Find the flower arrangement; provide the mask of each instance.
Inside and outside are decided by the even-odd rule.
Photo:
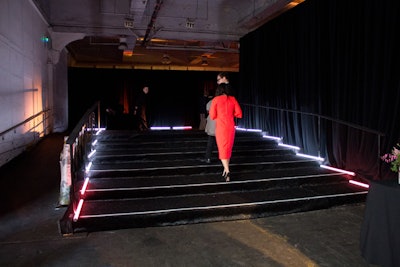
[[[382,156],[381,157],[381,158],[384,162],[392,164],[390,169],[394,172],[397,172],[398,174],[400,167],[400,158],[399,153],[400,155],[400,150],[397,148],[400,148],[400,144],[396,144],[396,147],[393,147],[391,153],[387,153]]]

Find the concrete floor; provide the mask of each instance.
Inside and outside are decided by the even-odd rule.
[[[0,266],[172,266],[292,266],[296,267],[307,266],[352,266],[371,266],[361,257],[359,246],[360,229],[363,218],[365,203],[343,206],[330,209],[248,220],[232,221],[175,226],[133,229],[77,234],[63,238],[58,231],[58,221],[65,212],[65,207],[58,208],[59,184],[59,157],[62,146],[62,134],[55,134],[44,139],[36,146],[11,162],[0,168],[1,203],[0,214]]]

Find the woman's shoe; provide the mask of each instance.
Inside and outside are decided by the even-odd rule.
[[[230,181],[230,172],[227,172],[225,175],[225,181],[228,182]]]
[[[227,173],[225,170],[224,170],[222,174],[223,177],[225,177]]]

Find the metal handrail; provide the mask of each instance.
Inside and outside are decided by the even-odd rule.
[[[68,144],[72,145],[75,141],[75,140],[79,135],[83,126],[86,124],[90,115],[91,114],[97,110],[100,104],[101,103],[97,102],[91,106],[85,113],[77,124],[71,132],[66,142]],[[98,116],[100,115],[99,113]]]
[[[385,136],[385,134],[381,132],[362,126],[352,123],[341,120],[327,116],[322,115],[313,113],[289,109],[273,107],[245,103],[241,103],[242,106],[246,106],[252,108],[257,108],[277,111],[283,113],[285,112],[311,116],[318,119],[318,136],[319,134],[318,143],[319,150],[317,155],[320,156],[321,150],[320,144],[321,138],[321,119],[322,119],[350,127],[357,130],[376,135],[377,137],[377,161],[379,162],[381,151],[381,138]],[[282,127],[283,127],[281,124],[281,132],[283,132]]]
[[[313,113],[309,112],[298,111],[296,110],[287,109],[272,107],[264,106],[260,105],[248,104],[244,103],[243,106],[250,106],[259,108],[263,108],[273,110],[288,112],[300,114],[304,115],[308,115],[324,119],[341,124],[352,127],[352,128],[375,134],[381,136],[385,136],[385,134],[381,132],[362,126],[352,123],[341,120],[326,116]]]
[[[98,118],[100,116],[100,101],[98,101],[88,109],[74,128],[67,139],[65,144],[69,145],[70,159],[70,175],[71,179],[70,196],[70,204],[75,210],[76,202],[76,198],[75,185],[78,179],[78,174],[82,167],[86,162],[87,151],[89,148],[89,144],[91,140],[95,130],[96,121],[95,116],[96,110]],[[98,123],[101,121],[98,119]],[[100,128],[100,125],[97,127]]]
[[[4,131],[0,132],[0,136],[2,136],[11,131],[25,124],[39,116],[49,111],[50,111],[50,109],[46,109],[36,114],[31,116],[23,121],[9,128]]]

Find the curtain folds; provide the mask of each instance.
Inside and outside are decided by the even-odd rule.
[[[400,4],[394,0],[385,1],[373,0],[346,0],[328,1],[308,0],[242,38],[240,44],[240,71],[238,97],[244,108],[244,118],[241,123],[250,128],[260,128],[270,134],[283,137],[285,143],[300,146],[303,152],[324,157],[327,163],[333,166],[354,171],[359,175],[368,179],[386,179],[393,178],[388,165],[381,162],[379,156],[390,151],[400,136],[400,76],[398,72],[400,68],[400,41],[396,38],[400,24]],[[385,134],[381,138],[378,133]]]

